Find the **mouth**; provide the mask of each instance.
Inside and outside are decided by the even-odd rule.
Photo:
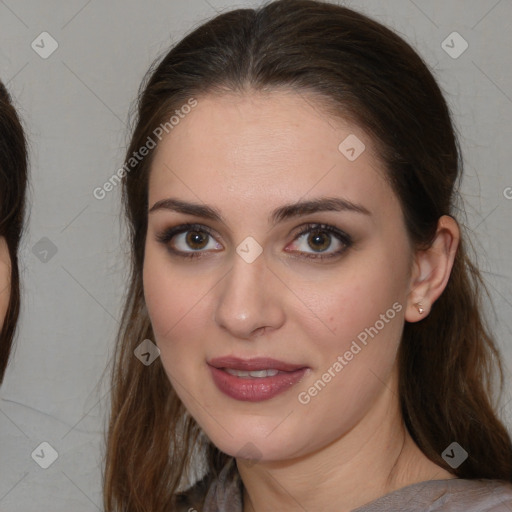
[[[237,371],[254,372],[276,370],[279,372],[292,372],[305,367],[305,365],[295,364],[289,363],[271,358],[265,357],[261,357],[246,359],[230,356],[216,358],[212,359],[207,363],[216,368],[233,370]]]
[[[237,377],[244,378],[255,378],[260,379],[258,378],[272,377],[280,374],[287,373],[274,369],[265,369],[261,370],[251,371],[238,370],[230,368],[219,368],[229,374]]]
[[[220,391],[231,398],[238,400],[255,402],[267,400],[289,389],[300,381],[310,369],[303,365],[289,363],[270,358],[261,358],[243,359],[229,356],[210,360],[208,364],[214,383]]]

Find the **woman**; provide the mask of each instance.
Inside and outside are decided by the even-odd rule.
[[[17,254],[24,221],[25,203],[25,192],[27,185],[27,150],[25,137],[20,120],[4,85],[0,81],[0,384],[3,379],[14,339],[20,307],[20,286]]]
[[[466,254],[465,238],[452,214],[462,163],[447,105],[430,71],[408,44],[385,27],[347,8],[309,0],[280,0],[256,10],[244,9],[221,14],[182,39],[149,75],[139,98],[138,118],[127,155],[124,177],[124,200],[131,233],[132,273],[118,341],[107,449],[104,498],[106,511],[155,511],[182,510],[254,512],[282,510],[362,511],[379,510],[502,510],[512,507],[512,447],[509,435],[493,409],[488,378],[493,362],[500,371],[499,353],[483,319],[479,301],[480,274]],[[203,475],[191,488],[193,467],[201,462]]]

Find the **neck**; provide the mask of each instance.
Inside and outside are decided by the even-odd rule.
[[[348,512],[388,493],[411,484],[424,481],[454,478],[453,475],[431,461],[422,453],[412,439],[402,421],[396,390],[397,378],[393,377],[391,382],[387,383],[383,392],[372,408],[351,430],[321,449],[298,458],[281,461],[261,461],[253,465],[237,458],[237,466],[244,485],[244,512],[268,512],[278,510],[300,511],[309,510],[321,510],[327,512]]]

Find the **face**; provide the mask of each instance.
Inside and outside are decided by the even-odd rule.
[[[8,307],[10,296],[10,275],[11,271],[10,260],[7,244],[5,238],[0,237],[0,332],[4,322]]]
[[[197,106],[159,143],[150,173],[148,226],[143,277],[145,297],[162,363],[173,386],[191,415],[219,449],[235,457],[250,445],[260,460],[283,460],[307,454],[340,438],[370,412],[393,376],[409,290],[412,255],[399,203],[385,179],[371,140],[358,126],[325,116],[315,104],[294,92],[199,97]],[[214,219],[203,211],[178,208],[169,199],[211,208],[219,217]],[[309,208],[282,208],[329,198],[343,206],[335,209],[312,203]],[[277,361],[260,361],[250,366],[254,358],[270,358]],[[262,370],[249,376],[236,370]],[[220,361],[229,356],[243,361]]]

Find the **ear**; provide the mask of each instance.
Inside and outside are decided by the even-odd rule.
[[[1,331],[10,300],[11,282],[11,262],[7,243],[4,237],[0,237],[0,331]]]
[[[410,288],[405,315],[405,320],[409,322],[416,322],[428,316],[433,303],[437,300],[444,290],[449,280],[460,238],[460,232],[457,222],[452,217],[445,215],[439,218],[434,241],[428,249],[419,251],[415,253],[411,277]]]

